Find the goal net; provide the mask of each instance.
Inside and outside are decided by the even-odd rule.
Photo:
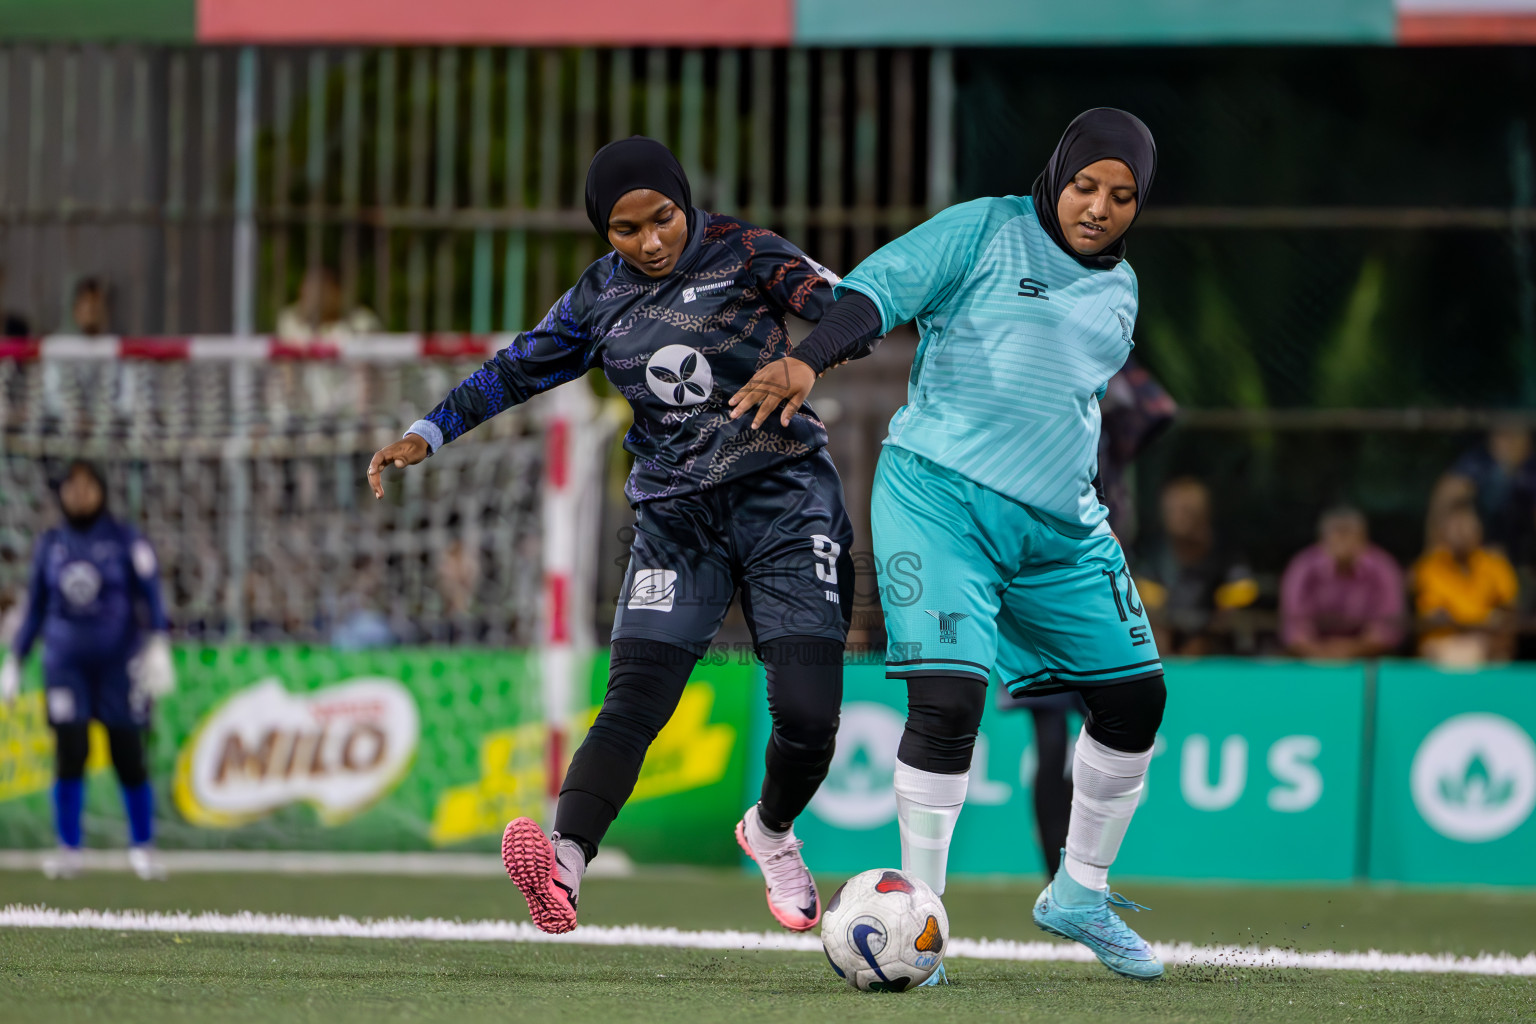
[[[572,602],[568,622],[591,621],[586,550],[596,550],[594,501],[572,502],[584,521],[547,531],[547,449],[552,430],[568,441],[571,416],[593,450],[594,400],[579,383],[496,417],[407,473],[387,472],[385,500],[376,502],[364,483],[368,460],[505,341],[501,339],[390,337],[356,339],[341,351],[290,353],[263,339],[47,339],[40,343],[9,343],[0,356],[0,601],[13,605],[24,592],[31,543],[59,517],[51,483],[70,458],[88,458],[105,473],[111,510],[147,535],[158,548],[168,611],[179,635],[187,639],[319,642],[344,647],[426,643],[536,647],[549,620],[545,566],[552,560],[578,577],[559,594]]]

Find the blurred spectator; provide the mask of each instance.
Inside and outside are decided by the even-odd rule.
[[[311,344],[317,342],[333,344],[348,338],[376,333],[381,330],[380,322],[372,311],[360,306],[345,309],[342,291],[335,271],[327,266],[308,269],[303,279],[297,301],[279,314],[277,325],[277,337],[282,341],[295,344]]]
[[[367,554],[359,554],[354,557],[347,590],[340,596],[337,616],[331,631],[331,644],[335,649],[353,651],[393,646],[399,642],[387,616],[374,605],[385,589],[381,567]]]
[[[25,338],[30,336],[30,327],[25,318],[18,314],[6,310],[0,304],[0,337],[11,338]],[[3,303],[5,286],[5,274],[4,267],[0,265],[0,303]]]
[[[1161,535],[1139,562],[1136,582],[1155,629],[1161,653],[1172,655],[1199,655],[1229,650],[1232,637],[1231,612],[1251,606],[1258,597],[1258,586],[1244,560],[1225,550],[1214,529],[1209,488],[1199,480],[1185,475],[1166,482],[1161,493]]]
[[[65,333],[84,336],[111,335],[107,288],[99,278],[87,277],[79,280],[76,285],[71,307],[71,325]]]
[[[1420,636],[1420,653],[1433,660],[1454,665],[1473,665],[1492,660],[1508,660],[1514,643],[1512,607],[1519,593],[1514,569],[1503,553],[1483,545],[1483,528],[1474,506],[1463,503],[1446,510],[1440,518],[1438,542],[1420,558],[1412,573]]]
[[[1100,500],[1109,510],[1108,521],[1124,545],[1133,545],[1139,532],[1128,474],[1131,464],[1151,442],[1171,424],[1177,411],[1176,403],[1151,374],[1131,356],[1121,370],[1110,379],[1100,403],[1102,426],[1098,455],[1098,475],[1096,483]]]
[[[1516,566],[1529,566],[1536,562],[1536,445],[1523,420],[1511,419],[1496,423],[1482,443],[1463,454],[1437,484],[1431,505],[1430,530],[1434,530],[1438,516],[1451,507],[1472,502],[1484,523],[1487,544],[1502,550]]]
[[[1393,557],[1369,541],[1366,516],[1355,508],[1343,506],[1325,512],[1318,523],[1318,543],[1302,550],[1291,561],[1282,577],[1280,603],[1282,639],[1288,652],[1299,657],[1345,659],[1380,656],[1396,649],[1403,639],[1405,612],[1403,576]]]

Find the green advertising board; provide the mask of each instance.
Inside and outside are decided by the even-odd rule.
[[[165,847],[355,850],[496,850],[505,821],[523,814],[543,820],[547,810],[546,738],[535,655],[529,652],[402,649],[349,653],[306,647],[186,647],[177,649],[179,689],[158,706],[148,746],[157,799],[159,841]],[[610,839],[638,859],[731,864],[736,848],[729,828],[741,811],[751,667],[708,661],[695,670],[673,720],[657,739],[626,812]],[[0,708],[0,847],[51,846],[52,735],[46,725],[38,659],[32,659],[26,691],[13,709]],[[94,846],[122,845],[125,825],[102,734],[95,734],[89,766],[86,842]],[[606,655],[593,660],[592,707],[578,718],[579,733],[594,715],[608,671]]]
[[[1363,667],[1209,660],[1169,663],[1169,702],[1141,806],[1116,867],[1118,873],[1148,877],[1347,880],[1355,874],[1364,688]],[[851,872],[900,862],[891,771],[905,713],[905,684],[887,681],[879,664],[858,664],[848,668],[837,755],[827,781],[795,829],[817,870]],[[955,874],[1039,874],[1043,869],[1031,807],[1035,756],[1030,717],[1026,712],[989,707],[983,719],[967,797],[949,860]],[[759,742],[767,725],[759,719]]]
[[[1421,883],[1536,884],[1536,670],[1514,666],[1453,675],[1410,661],[1367,666],[1209,659],[1168,663],[1169,704],[1141,805],[1115,870],[1125,876],[1209,879],[1342,881],[1355,877]],[[179,688],[158,707],[149,744],[162,845],[174,848],[493,851],[509,817],[547,815],[546,739],[536,657],[532,652],[405,649],[351,653],[301,647],[179,647]],[[762,673],[755,660],[721,652],[696,667],[673,718],[652,746],[634,794],[605,843],[644,863],[739,864],[731,827],[759,790],[768,723]],[[826,783],[796,827],[817,870],[849,872],[900,861],[891,773],[905,714],[905,686],[886,681],[879,662],[850,662],[836,759]],[[982,723],[967,801],[950,860],[955,874],[1039,874],[1043,868],[1033,822],[1034,737],[1027,713],[989,707]],[[0,711],[0,848],[51,846],[52,735],[46,726],[37,659],[32,659],[22,700]],[[92,739],[85,838],[91,846],[121,846],[126,831],[102,733]],[[590,685],[573,744],[595,714],[608,678],[606,653],[591,661]]]
[[[1428,883],[1536,884],[1536,671],[1527,666],[1484,669],[1474,675],[1445,672],[1415,662],[1384,663],[1379,670],[1369,864],[1372,879]]]

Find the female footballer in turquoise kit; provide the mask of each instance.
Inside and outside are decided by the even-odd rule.
[[[1110,908],[1135,905],[1110,892],[1106,879],[1137,803],[1165,702],[1162,665],[1141,603],[1094,487],[1100,426],[1099,397],[1130,354],[1138,295],[1123,239],[1148,198],[1156,167],[1155,144],[1145,124],[1125,111],[1098,107],[1073,120],[1029,196],[992,197],[954,206],[871,255],[835,288],[839,300],[795,353],[764,368],[733,399],[736,416],[755,408],[759,424],[783,402],[786,416],[803,402],[819,372],[867,352],[878,335],[914,320],[921,334],[906,403],[893,417],[878,466],[870,511],[878,566],[905,552],[921,552],[921,593],[910,604],[886,601],[887,677],[907,681],[910,708],[894,774],[904,866],[942,894],[949,843],[965,797],[971,757],[992,670],[1014,694],[1078,690],[1090,710],[1074,754],[1074,796],[1063,865],[1035,903],[1038,926],[1088,945],[1109,969],[1146,980],[1163,974],[1157,955]]]

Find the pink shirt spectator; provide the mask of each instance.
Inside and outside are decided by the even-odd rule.
[[[1403,575],[1392,557],[1374,544],[1363,549],[1347,572],[1341,569],[1322,544],[1315,544],[1297,553],[1284,572],[1281,589],[1282,638],[1287,647],[1333,637],[1366,639],[1383,650],[1392,650],[1402,641],[1405,625],[1405,600]]]

